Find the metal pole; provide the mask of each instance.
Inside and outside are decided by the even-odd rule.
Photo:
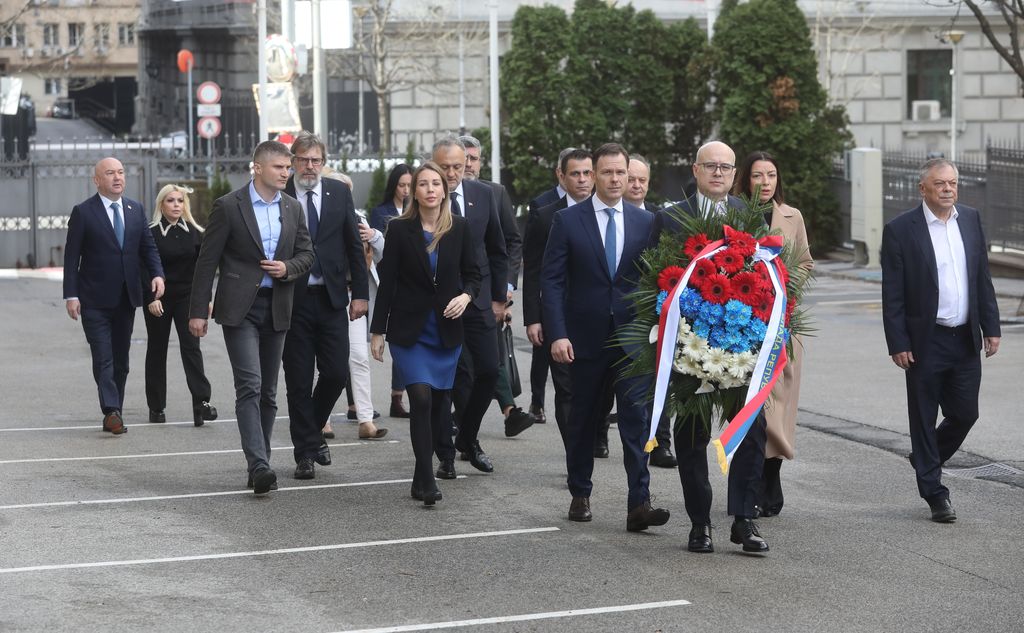
[[[951,79],[951,129],[950,152],[950,160],[956,162],[956,156],[957,118],[957,78],[956,74],[957,56],[957,46],[954,41],[952,49],[952,63],[950,71]]]
[[[268,101],[267,78],[267,56],[265,44],[267,37],[267,23],[266,0],[258,0],[257,9],[258,31],[258,73],[260,109],[259,120],[259,135],[256,143],[262,142],[268,139],[268,129],[267,114]]]
[[[193,153],[195,126],[194,118],[193,89],[193,61],[190,59],[188,63],[187,82],[188,80],[188,146],[189,144],[187,155],[189,159],[189,166],[190,178],[194,176],[193,171]]]
[[[290,42],[294,43],[296,34],[295,23],[295,0],[281,0],[281,26],[283,36]]]
[[[499,82],[498,73],[499,69],[498,48],[498,5],[496,0],[490,0],[490,110],[491,140],[492,145],[491,152],[491,180],[496,183],[501,183],[500,119]]]
[[[714,25],[717,20],[718,12],[718,0],[707,0],[706,4],[707,16],[707,24],[708,42],[712,42],[714,31]]]
[[[460,134],[466,134],[465,103],[464,43],[463,22],[463,0],[459,0],[458,5],[458,86],[459,112],[459,122]]]
[[[364,76],[363,35],[363,19],[366,11],[357,11],[354,13],[358,20],[358,35],[359,41],[357,48],[359,57],[358,84],[358,134],[357,151],[361,156],[365,151],[365,147],[364,143],[365,137],[364,106]]]
[[[314,116],[314,132],[322,138],[326,137],[327,130],[326,119],[326,72],[324,66],[324,56],[321,39],[320,0],[312,0],[311,5],[313,57],[313,94]]]

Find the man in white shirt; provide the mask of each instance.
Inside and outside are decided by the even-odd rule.
[[[980,349],[990,358],[998,351],[1000,339],[999,313],[988,265],[987,244],[977,209],[957,204],[958,169],[947,159],[934,159],[925,163],[920,172],[921,204],[893,219],[884,227],[881,257],[883,277],[883,322],[889,354],[896,365],[905,371],[912,452],[909,458],[916,471],[919,493],[929,505],[933,522],[952,523],[957,519],[941,477],[941,467],[959,448],[977,418],[981,371]],[[935,426],[940,408],[944,419]]]

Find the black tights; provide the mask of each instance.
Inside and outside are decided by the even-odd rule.
[[[425,383],[417,383],[406,386],[410,404],[410,435],[416,462],[414,478],[414,485],[425,491],[434,490],[436,486],[433,469],[433,458],[434,446],[439,444],[441,436],[445,431],[450,433],[451,401],[451,390],[438,390]]]

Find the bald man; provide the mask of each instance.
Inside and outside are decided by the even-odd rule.
[[[80,317],[91,352],[93,372],[103,416],[102,429],[117,436],[127,431],[122,415],[125,386],[129,368],[129,352],[136,308],[142,305],[142,283],[147,283],[155,298],[159,299],[164,293],[164,272],[142,205],[123,196],[125,185],[125,169],[116,158],[104,158],[95,165],[93,180],[98,193],[71,209],[65,250],[63,292],[69,317],[76,321]]]

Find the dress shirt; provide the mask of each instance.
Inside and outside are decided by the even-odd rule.
[[[948,327],[957,327],[968,322],[968,295],[966,257],[962,236],[958,224],[958,212],[954,206],[948,220],[944,222],[935,216],[926,203],[922,202],[924,214],[934,252],[937,268],[938,292],[937,324]]]
[[[563,189],[560,184],[556,184],[556,192],[558,196],[559,199],[566,196],[567,194],[566,190]]]
[[[595,218],[603,245],[606,241],[606,232],[608,215],[605,209],[610,208],[615,209],[616,250],[616,270],[618,270],[621,259],[625,239],[624,234],[623,205],[621,197],[614,205],[609,205],[601,201],[596,193],[592,196],[592,200],[595,211]]]
[[[322,220],[322,210],[323,206],[322,189],[322,181],[318,179],[317,184],[311,189],[307,189],[301,186],[297,180],[295,182],[296,196],[301,206],[308,225],[309,225],[309,212],[307,208],[307,192],[312,192],[318,220]],[[308,285],[324,285],[323,277],[314,275],[310,272]],[[318,257],[316,250],[314,244],[314,257]]]
[[[698,210],[706,217],[716,213],[715,208],[716,202],[705,196],[698,190],[696,194]],[[726,201],[727,199],[727,195],[719,200]],[[727,201],[725,206],[728,206]]]
[[[281,233],[281,214],[280,205],[281,195],[280,191],[275,192],[274,198],[268,202],[263,200],[255,189],[254,183],[250,180],[249,191],[250,197],[259,229],[264,253],[267,260],[273,260]],[[272,287],[274,280],[265,272],[260,287]]]
[[[455,189],[450,192],[449,196],[451,200],[452,194],[457,196],[457,200],[461,213],[462,217],[468,217],[468,212],[466,199],[463,190],[463,185],[461,181]]]
[[[113,228],[114,222],[114,213],[111,207],[112,204],[117,203],[121,211],[123,223],[125,220],[125,214],[126,210],[121,198],[111,200],[100,194],[101,201],[103,204],[108,218]]]

